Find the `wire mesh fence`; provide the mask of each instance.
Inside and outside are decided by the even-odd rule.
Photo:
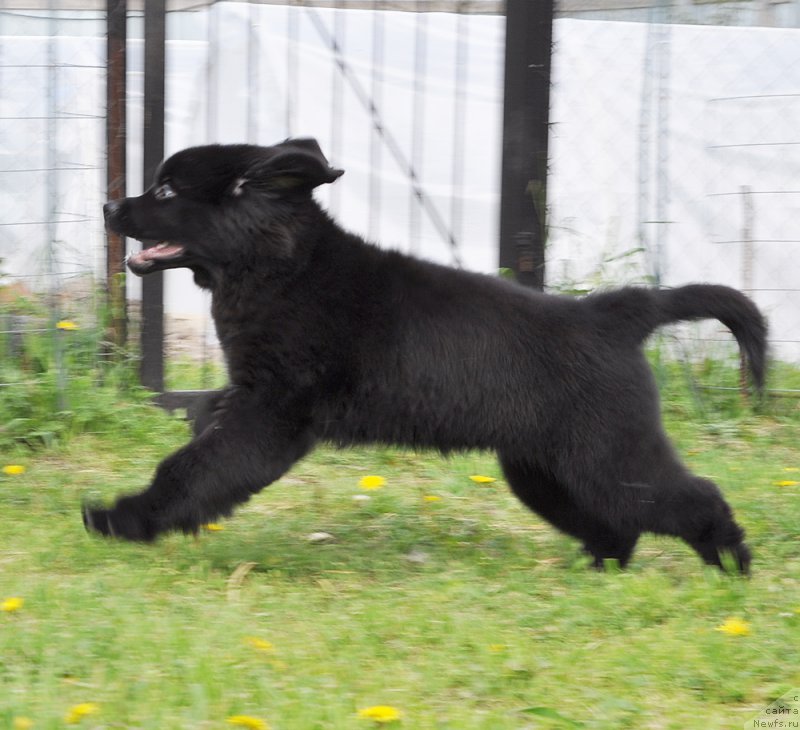
[[[602,14],[605,19],[564,18],[556,24],[552,114],[548,280],[552,286],[584,290],[615,283],[644,282],[671,287],[692,281],[712,281],[737,287],[750,294],[770,318],[772,356],[795,364],[800,356],[800,294],[791,262],[797,258],[800,148],[797,121],[800,110],[800,48],[797,28],[739,27],[729,24],[766,19],[767,3],[721,3],[709,5],[660,2],[637,14],[649,23],[624,22],[634,11]],[[706,357],[736,360],[735,348],[716,322],[670,329],[673,349],[696,360]],[[786,3],[780,17],[796,26],[798,5]]]
[[[727,283],[748,291],[769,315],[774,356],[791,364],[800,361],[800,295],[792,263],[797,258],[800,163],[800,1],[735,0],[731,2],[560,0],[555,17],[548,210],[547,288],[578,293],[624,283],[656,283],[666,287],[699,280]],[[348,173],[320,199],[348,227],[384,245],[443,262],[496,273],[504,26],[503,2],[488,0],[290,0],[246,3],[220,2],[170,6],[167,28],[167,154],[194,143],[245,141],[270,144],[291,135],[315,135],[332,163]],[[28,353],[37,337],[51,337],[53,358],[74,342],[56,323],[73,321],[96,342],[96,363],[105,357],[103,280],[105,258],[101,206],[105,198],[105,20],[99,2],[53,2],[30,10],[23,2],[0,2],[0,384],[26,382],[38,376]],[[209,386],[219,355],[206,296],[195,288],[187,272],[167,272],[166,283],[167,373],[181,373],[181,386]],[[128,191],[141,191],[143,56],[141,11],[129,11],[128,70]],[[733,359],[734,349],[715,324],[676,329],[668,339],[681,357]],[[134,337],[140,287],[136,280],[127,282]],[[204,363],[199,375],[181,363]]]
[[[66,19],[53,13],[0,12],[0,215],[0,409],[3,414],[0,439],[30,432],[33,399],[55,413],[69,409],[68,384],[70,370],[76,366],[84,371],[96,369],[104,352],[95,339],[101,310],[97,287],[100,272],[98,256],[102,253],[102,230],[97,224],[97,212],[103,193],[102,157],[104,116],[99,99],[103,92],[104,57],[86,39],[62,34]],[[35,27],[42,29],[36,35],[28,32]],[[79,320],[85,329],[77,331]]]

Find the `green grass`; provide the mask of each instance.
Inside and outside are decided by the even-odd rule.
[[[95,702],[100,710],[80,721],[81,728],[222,729],[231,714],[263,718],[273,729],[372,728],[356,711],[372,705],[392,705],[404,714],[398,727],[502,730],[524,728],[741,728],[753,715],[790,689],[800,688],[800,486],[777,486],[775,482],[799,480],[800,458],[796,405],[783,402],[764,416],[730,408],[724,393],[698,410],[675,378],[665,385],[667,426],[693,469],[719,482],[747,530],[755,556],[752,579],[743,580],[707,568],[679,541],[644,537],[629,571],[590,571],[575,542],[560,535],[521,507],[509,493],[491,454],[470,454],[449,459],[392,450],[318,451],[222,524],[225,529],[192,537],[172,535],[148,547],[93,538],[84,532],[78,511],[82,499],[105,499],[142,488],[159,459],[186,439],[186,424],[141,404],[115,401],[116,419],[100,419],[93,433],[76,436],[47,451],[7,450],[0,460],[28,467],[22,476],[0,476],[0,600],[17,595],[25,602],[16,612],[0,612],[0,728],[14,728],[14,718],[30,718],[35,728],[66,728],[65,715],[76,703]],[[716,629],[731,616],[748,621],[750,635],[729,636]],[[368,473],[386,477],[386,487],[366,494],[357,480]],[[476,485],[468,476],[478,473],[499,478],[489,485]],[[314,544],[306,536],[322,530],[335,538]],[[248,641],[253,637],[272,643],[272,651],[259,650]],[[367,503],[352,500],[359,493],[372,497]]]

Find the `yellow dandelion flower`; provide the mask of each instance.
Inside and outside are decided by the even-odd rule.
[[[274,647],[272,643],[268,641],[255,637],[249,636],[251,637],[246,637],[245,642],[252,647],[260,651],[265,652],[269,652],[273,651]]]
[[[728,619],[715,629],[730,636],[746,636],[750,634],[750,627],[747,621],[734,617]]]
[[[234,715],[227,718],[226,722],[231,725],[247,728],[251,730],[270,730],[268,725],[263,719],[245,715]]]
[[[796,467],[785,467],[783,470],[786,472],[796,472],[800,471],[800,468]]]
[[[480,484],[486,484],[491,483],[496,481],[496,479],[492,477],[481,475],[471,475],[469,478],[474,482]]]
[[[774,483],[776,486],[783,487],[790,487],[797,486],[799,482],[792,480],[781,480]]]
[[[401,714],[399,710],[391,706],[378,705],[358,710],[358,716],[363,719],[371,720],[377,723],[388,723],[396,721],[401,718]]]
[[[3,612],[12,613],[17,611],[22,608],[24,601],[21,597],[11,597],[4,600],[0,604],[0,608]]]
[[[3,466],[2,470],[4,474],[11,476],[20,475],[25,473],[26,467],[22,465],[14,464],[11,464]]]
[[[386,481],[384,477],[373,475],[369,475],[362,477],[359,481],[359,485],[362,489],[371,490],[380,489],[385,485]]]
[[[13,730],[31,730],[34,726],[33,721],[27,717],[22,716],[14,718],[12,725]]]
[[[79,329],[79,327],[74,321],[66,320],[60,320],[56,325],[57,329],[65,331],[71,331]]]
[[[215,523],[207,523],[202,526],[203,529],[207,531],[214,532],[222,531],[225,529],[222,525]]]
[[[77,724],[81,722],[84,717],[98,713],[100,709],[98,704],[91,702],[86,702],[75,705],[69,709],[64,718],[66,723],[71,724]]]
[[[503,644],[489,644],[489,651],[493,653],[500,653],[504,652],[507,648],[507,646]]]
[[[436,495],[424,495],[422,499],[426,502],[436,502],[441,501],[441,497]]]

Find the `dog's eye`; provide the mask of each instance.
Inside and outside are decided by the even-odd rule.
[[[157,200],[165,200],[169,199],[174,198],[177,194],[170,184],[164,183],[156,189],[154,195]]]

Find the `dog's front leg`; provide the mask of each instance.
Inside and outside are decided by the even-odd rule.
[[[193,440],[161,463],[149,488],[138,494],[121,497],[109,510],[88,505],[83,508],[84,522],[88,530],[105,535],[140,541],[151,541],[164,532],[172,530],[194,532],[203,524],[231,512],[233,508],[282,475],[311,448],[313,439],[304,419],[299,420],[296,409],[281,409],[281,414],[291,412],[292,416],[276,414],[259,395],[244,389],[226,390],[224,407],[216,412],[214,422]]]

